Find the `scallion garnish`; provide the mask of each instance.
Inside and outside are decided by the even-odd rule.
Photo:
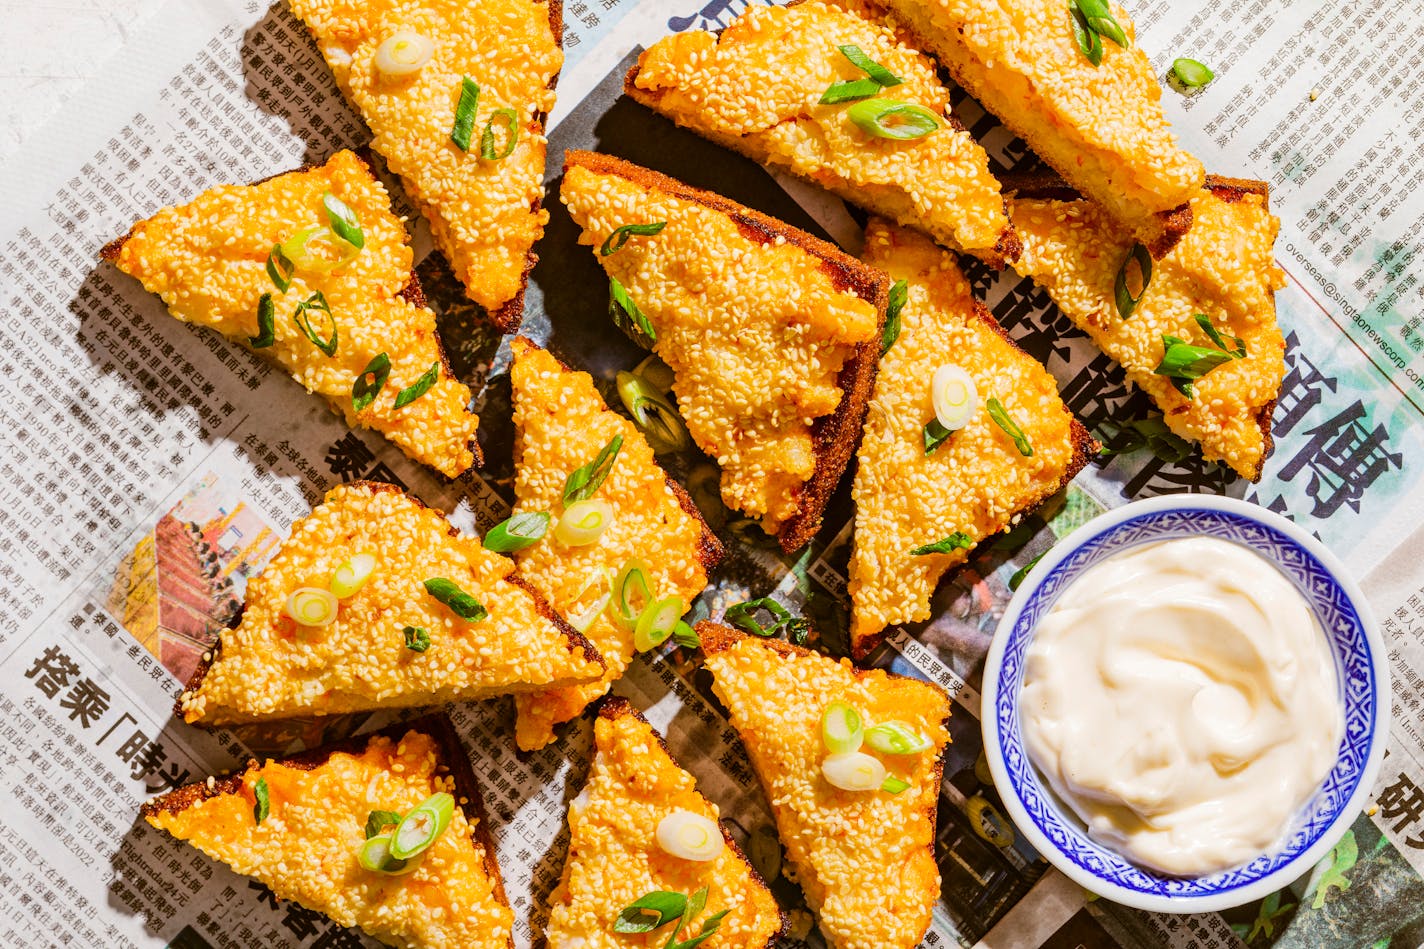
[[[975,415],[978,407],[977,387],[973,378],[966,370],[956,364],[946,363],[936,369],[931,380],[932,405],[935,413],[935,420],[944,431],[952,432],[966,427]]]
[[[908,140],[920,138],[933,132],[939,128],[939,121],[933,113],[921,106],[896,100],[876,98],[857,102],[847,109],[847,115],[854,124],[867,134],[875,137],[898,140]]]
[[[480,146],[481,158],[488,160],[501,160],[508,157],[515,149],[518,139],[519,115],[513,108],[504,107],[494,111],[483,130]],[[499,152],[495,152],[495,120],[504,120],[506,135],[505,148]]]
[[[383,352],[376,355],[361,372],[353,383],[352,392],[353,411],[359,412],[371,405],[382,390],[388,378],[391,366],[390,360],[387,354]]]
[[[819,100],[819,104],[835,104],[866,99],[878,95],[883,88],[881,84],[870,78],[859,78],[861,79],[836,81],[825,90]]]
[[[852,706],[845,702],[837,700],[829,703],[823,712],[820,725],[823,743],[829,752],[841,754],[857,751],[861,746],[865,732],[863,721],[858,711]]]
[[[284,250],[281,244],[274,244],[267,259],[266,268],[269,277],[280,292],[285,293],[290,287],[295,270],[295,266]]]
[[[261,294],[257,313],[258,323],[258,336],[249,337],[249,344],[254,348],[264,348],[272,346],[275,342],[275,308],[271,292]]]
[[[323,194],[323,205],[329,218],[331,230],[340,238],[356,249],[364,248],[364,234],[357,217],[351,208],[329,191]]]
[[[904,81],[864,53],[856,44],[838,45],[837,50],[856,67],[866,73],[868,77],[879,85],[885,87],[892,87],[900,84]]]
[[[1199,61],[1188,58],[1177,58],[1172,64],[1172,72],[1182,85],[1193,88],[1202,87],[1214,79],[1214,74],[1211,69]]]
[[[545,536],[552,516],[546,511],[517,513],[490,529],[481,541],[486,549],[500,553],[510,553],[524,549],[536,543]]]
[[[956,531],[941,540],[914,548],[909,552],[913,556],[922,556],[934,554],[948,554],[954,551],[970,549],[974,544],[973,538],[961,531]]]
[[[822,759],[821,770],[823,775],[830,784],[841,790],[857,792],[875,791],[881,788],[887,774],[886,766],[878,759],[859,750],[840,754],[831,754]]]
[[[954,432],[940,424],[936,418],[932,418],[924,425],[923,435],[925,454],[929,455]]]
[[[654,601],[654,597],[648,577],[651,569],[644,561],[634,558],[626,563],[615,579],[612,588],[612,601],[617,618],[627,630],[633,631],[639,618]]]
[[[1116,308],[1123,320],[1130,318],[1148,287],[1152,277],[1153,267],[1151,255],[1141,242],[1134,244],[1116,275],[1114,287]],[[1132,294],[1128,283],[1129,267],[1136,262],[1141,282],[1140,290],[1136,295]]]
[[[1031,442],[1020,426],[1010,417],[1001,402],[997,399],[991,397],[985,401],[985,407],[990,417],[1013,441],[1020,454],[1026,457],[1032,456],[1034,452]]]
[[[556,539],[567,547],[586,546],[596,542],[613,520],[614,509],[608,502],[600,498],[586,498],[569,504],[559,518],[554,531]]]
[[[368,552],[359,552],[339,564],[334,570],[327,589],[339,599],[347,599],[357,594],[372,576],[378,563],[377,556]]]
[[[412,871],[416,867],[408,861],[394,858],[390,853],[391,834],[378,834],[367,839],[358,852],[358,862],[360,866],[369,871],[395,875]]]
[[[293,591],[288,597],[284,605],[284,611],[297,624],[311,628],[316,628],[328,625],[336,619],[339,611],[338,598],[330,590],[312,587],[300,587]]]
[[[703,921],[698,934],[685,941],[679,941],[680,933],[706,905],[709,889],[705,887],[688,897],[671,891],[652,891],[623,909],[613,923],[612,930],[618,933],[645,933],[654,931],[670,923],[675,924],[671,934],[661,949],[691,949],[702,944],[717,931],[722,920],[730,910],[714,914]]]
[[[399,824],[402,815],[396,812],[383,810],[374,810],[369,813],[365,828],[365,838],[369,840],[382,834],[386,827],[393,827]]]
[[[429,649],[431,643],[430,633],[422,627],[405,626],[402,631],[405,648],[413,652],[422,653]]]
[[[479,85],[468,77],[462,77],[461,89],[455,112],[454,123],[450,137],[453,143],[463,151],[468,152],[470,147],[475,123],[480,89]]]
[[[338,347],[338,328],[333,315],[322,292],[316,291],[309,297],[298,304],[292,319],[308,340],[328,357],[334,357]],[[330,337],[325,339],[318,335],[311,323],[310,312],[318,312],[324,314],[330,327]]]
[[[771,597],[763,597],[736,604],[728,608],[724,615],[725,621],[748,633],[763,637],[774,637],[793,620],[792,614],[780,603]],[[756,615],[760,610],[770,614],[773,621],[765,627],[759,622]]]
[[[623,225],[615,229],[600,247],[600,255],[606,257],[615,253],[623,248],[631,236],[653,236],[661,232],[667,225],[666,221]]]
[[[690,649],[696,649],[701,647],[700,638],[694,629],[684,621],[680,620],[675,624],[672,636],[673,641],[679,646]]]
[[[610,277],[610,315],[616,325],[635,342],[647,349],[651,349],[657,340],[656,330],[629,295],[626,289],[616,278]]]
[[[892,795],[897,795],[910,787],[909,783],[898,777],[892,775],[886,777],[881,786],[881,790]]]
[[[562,496],[563,504],[567,506],[593,496],[606,478],[615,463],[624,437],[620,434],[609,441],[593,460],[575,470],[567,477]]]
[[[270,799],[269,788],[265,778],[259,778],[253,786],[254,797],[255,801],[253,811],[255,822],[260,825],[270,814]]]
[[[634,631],[634,647],[639,652],[646,652],[658,647],[671,636],[685,608],[683,600],[677,596],[671,596],[648,605],[639,616]]]
[[[452,819],[455,805],[455,798],[449,792],[437,792],[406,814],[391,834],[389,847],[391,856],[405,861],[422,853],[431,846],[448,827]]]
[[[415,382],[399,391],[394,402],[394,409],[400,409],[420,398],[430,390],[438,379],[441,362],[437,359]]]
[[[897,339],[901,328],[901,311],[908,298],[908,284],[906,280],[896,280],[889,291],[885,322],[882,334],[882,341],[881,352],[882,356],[891,348]]]
[[[1189,399],[1194,398],[1193,381],[1203,376],[1218,366],[1231,360],[1245,358],[1246,352],[1243,339],[1236,337],[1231,337],[1235,344],[1235,349],[1228,349],[1222,336],[1205,314],[1198,313],[1193,317],[1217,349],[1213,349],[1189,344],[1174,336],[1163,334],[1164,355],[1154,373],[1167,376],[1180,393]]]
[[[1075,3],[1070,0],[1069,6],[1070,20],[1077,45],[1084,56],[1095,66],[1100,65],[1104,51],[1101,38],[1098,33],[1090,28],[1084,16]]]
[[[865,744],[875,750],[885,754],[898,755],[918,754],[933,747],[933,743],[925,736],[906,723],[898,720],[891,720],[876,725],[866,730],[864,736]]]
[[[667,398],[638,374],[620,370],[616,377],[617,390],[624,405],[656,454],[684,451],[691,446],[691,440],[680,417]]]
[[[717,822],[701,814],[679,808],[666,815],[658,822],[654,836],[660,847],[670,855],[686,860],[697,862],[708,862],[716,859],[726,849],[721,829]]]
[[[480,622],[488,616],[487,610],[472,596],[466,593],[454,582],[446,578],[437,578],[424,580],[424,586],[428,593],[447,607],[458,616],[470,622]]]
[[[1015,592],[1019,587],[1027,576],[1041,559],[1046,555],[1047,551],[1044,551],[1016,571],[1010,578],[1008,582],[1008,587],[1011,592]]]
[[[1073,0],[1089,29],[1099,35],[1110,40],[1120,47],[1125,49],[1130,45],[1124,31],[1115,18],[1106,0]]]

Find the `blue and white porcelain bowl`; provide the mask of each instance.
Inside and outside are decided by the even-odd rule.
[[[1012,819],[1027,840],[1057,868],[1090,892],[1147,911],[1182,913],[1215,911],[1263,898],[1309,871],[1336,843],[1359,814],[1377,776],[1389,730],[1389,673],[1382,641],[1362,593],[1340,562],[1316,539],[1286,519],[1256,505],[1235,499],[1196,495],[1176,495],[1131,503],[1093,519],[1057,544],[1027,575],[1002,618],[986,660],[981,712],[985,750],[996,787]],[[1273,563],[1298,589],[1313,610],[1335,656],[1338,696],[1345,710],[1345,726],[1334,767],[1298,815],[1281,845],[1241,866],[1199,877],[1172,877],[1142,868],[1089,837],[1082,822],[1059,800],[1031,762],[1024,741],[1019,704],[1027,651],[1036,627],[1068,585],[1090,567],[1126,549],[1156,541],[1205,535],[1241,544]]]

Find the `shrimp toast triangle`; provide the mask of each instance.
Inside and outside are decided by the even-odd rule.
[[[727,505],[758,519],[787,553],[799,549],[815,534],[827,502],[854,450],[873,380],[889,283],[885,276],[814,237],[729,200],[610,156],[572,150],[567,155],[561,196],[605,270],[637,311],[637,319],[617,307],[655,352],[676,373],[672,390],[693,441],[721,465],[721,495]],[[628,236],[627,225],[664,225],[656,235]],[[627,243],[605,256],[621,235]]]
[[[690,895],[705,887],[708,891],[704,910],[689,920],[683,939],[696,935],[707,917],[729,910],[702,949],[768,949],[783,932],[786,921],[770,891],[725,829],[720,827],[723,846],[713,859],[701,861],[674,856],[661,847],[656,836],[660,822],[682,810],[716,823],[719,809],[698,792],[694,777],[674,762],[662,738],[626,699],[610,697],[602,702],[594,730],[594,754],[586,785],[569,807],[569,850],[561,881],[549,899],[551,910],[546,935],[549,948],[579,946],[589,949],[621,949],[629,944],[629,936],[615,933],[612,928],[623,909],[650,892],[664,891]],[[655,931],[660,946],[666,929]]]
[[[283,174],[252,185],[222,186],[206,191],[186,205],[167,208],[134,225],[127,236],[103,248],[102,255],[160,297],[177,319],[213,329],[285,369],[308,390],[326,397],[348,423],[378,430],[413,459],[454,478],[479,460],[470,390],[452,375],[441,346],[434,313],[428,309],[412,270],[412,254],[404,227],[391,210],[387,192],[357,155],[341,150],[321,166]],[[336,234],[327,196],[338,200],[354,217],[359,249]],[[275,245],[284,244],[294,266],[287,272],[273,256]],[[359,405],[356,391],[362,382],[375,396]],[[398,395],[422,393],[397,408]],[[381,385],[376,388],[373,367],[380,368]],[[291,277],[285,291],[277,281]]]
[[[294,901],[347,927],[357,926],[385,944],[406,949],[512,949],[513,914],[506,899],[495,852],[469,761],[447,717],[434,715],[279,760],[249,761],[240,771],[181,787],[142,805],[145,821],[268,887],[277,897]],[[447,826],[427,849],[398,874],[368,869],[357,859],[370,834],[366,828],[376,810],[402,816],[439,792],[451,794],[456,801]]]
[[[652,599],[679,598],[682,614],[706,585],[708,569],[720,559],[723,549],[682,487],[665,475],[642,433],[626,418],[608,409],[587,373],[571,371],[546,351],[519,337],[511,343],[514,359],[511,371],[515,428],[515,513],[547,512],[555,518],[564,516],[563,491],[568,474],[593,461],[613,439],[622,436],[621,447],[594,498],[608,505],[606,526],[593,543],[567,546],[551,531],[543,540],[515,554],[521,576],[544,595],[560,614],[574,618],[607,663],[607,672],[597,682],[516,696],[518,746],[534,751],[554,739],[554,727],[577,716],[621,675],[634,655],[634,629],[615,618],[609,581],[631,562],[641,560]]]
[[[1280,222],[1270,211],[1266,183],[1212,176],[1192,200],[1195,226],[1168,256],[1153,263],[1151,277],[1127,320],[1120,315],[1115,289],[1119,273],[1127,267],[1135,239],[1095,203],[1084,199],[1061,181],[1046,176],[1016,181],[1011,203],[1025,240],[1025,253],[1015,268],[1044,287],[1062,312],[1126,370],[1128,378],[1152,397],[1175,435],[1201,444],[1204,458],[1225,463],[1243,477],[1257,481],[1272,447],[1271,418],[1285,373],[1285,342],[1276,320],[1274,293],[1285,286],[1285,274],[1274,262],[1273,248]],[[1186,397],[1168,376],[1155,374],[1165,355],[1164,335],[1214,350],[1196,315],[1207,316],[1228,347],[1239,337],[1246,357],[1226,361],[1192,381],[1193,397]],[[1133,263],[1130,276],[1136,281],[1138,266]]]
[[[1103,38],[1101,64],[1094,66],[1075,40],[1071,4],[1064,0],[884,0],[886,6],[905,20],[960,85],[1078,190],[1094,199],[1159,258],[1192,226],[1190,203],[1206,175],[1200,161],[1177,145],[1161,106],[1161,87],[1146,53],[1135,43],[1135,27],[1120,4],[1108,3],[1129,44],[1127,49]]]
[[[313,513],[294,524],[289,538],[260,574],[249,581],[241,621],[206,654],[177,702],[177,711],[190,723],[216,725],[384,708],[434,705],[599,680],[605,669],[597,652],[515,573],[513,561],[484,549],[476,538],[460,536],[440,514],[391,485],[355,481],[332,489]],[[375,558],[369,579],[315,618],[326,625],[298,625],[291,612],[293,594],[323,600],[337,570],[362,554]]]
[[[843,199],[929,233],[947,247],[978,256],[997,268],[1017,257],[1020,247],[1010,223],[998,182],[990,172],[988,157],[949,110],[950,93],[937,78],[935,64],[872,4],[858,0],[809,0],[786,7],[753,5],[718,36],[696,30],[666,37],[644,52],[626,80],[625,89],[632,98],[708,138],[776,169],[783,169],[830,190]],[[886,88],[866,87],[862,97],[909,103],[927,109],[939,126],[920,138],[898,139],[871,135],[852,122],[853,100],[822,105],[820,99],[835,82],[864,82],[867,74],[838,50],[852,45],[901,82]]]
[[[339,86],[372,130],[372,146],[403,181],[409,195],[430,224],[434,240],[473,301],[483,307],[500,331],[511,332],[519,326],[528,276],[537,257],[530,250],[542,234],[548,213],[541,209],[546,146],[544,123],[555,102],[554,85],[563,62],[561,3],[552,0],[292,0],[293,11],[308,25]],[[452,140],[462,97],[469,100],[471,82],[477,89],[467,150]],[[390,59],[419,59],[423,51],[430,57],[412,71],[394,75]],[[393,54],[392,44],[408,44]]]
[[[947,571],[965,561],[975,544],[1007,528],[1015,517],[1053,495],[1087,463],[1093,440],[1060,400],[1055,380],[1038,362],[1014,345],[973,293],[954,257],[918,234],[873,218],[866,232],[864,260],[907,282],[908,298],[901,311],[898,337],[882,359],[860,449],[853,491],[856,518],[848,588],[854,606],[851,633],[853,655],[863,659],[879,642],[887,625],[928,619],[933,588]],[[944,365],[958,366],[974,381],[977,402],[966,424],[926,452],[925,427],[936,415],[931,392],[936,373]],[[996,399],[1027,440],[1028,456],[984,408],[988,398]],[[915,555],[913,550],[956,535],[958,542],[946,551]]]
[[[773,809],[780,839],[831,949],[913,949],[923,938],[940,895],[940,876],[934,855],[934,837],[950,703],[944,691],[928,683],[875,670],[857,670],[848,659],[837,660],[778,640],[749,637],[733,629],[704,621],[697,626],[716,694],[727,708]],[[883,754],[863,745],[860,751],[880,760],[890,775],[908,785],[896,793],[889,789],[848,791],[831,784],[821,767],[829,754],[822,740],[821,716],[833,700],[851,705],[866,725],[899,721],[925,743],[925,750],[910,754]]]

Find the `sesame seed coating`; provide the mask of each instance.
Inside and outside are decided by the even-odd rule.
[[[433,238],[474,301],[493,314],[522,293],[530,249],[542,234],[548,213],[540,209],[546,145],[544,118],[556,102],[552,84],[564,62],[559,39],[553,30],[548,3],[516,0],[293,0],[292,9],[309,26],[340,87],[361,113],[373,133],[372,147],[385,158],[431,225]],[[411,76],[387,76],[375,67],[376,50],[389,37],[404,30],[419,33],[434,43],[433,57]],[[519,137],[512,154],[501,160],[483,159],[479,150],[480,135],[497,110],[511,107],[518,116]],[[463,77],[474,79],[480,89],[473,144],[467,153],[450,141]],[[498,151],[502,151],[504,123],[496,122]]]
[[[521,576],[543,594],[558,613],[568,616],[583,612],[610,590],[604,572],[618,573],[630,559],[639,558],[650,566],[649,583],[656,599],[678,595],[688,607],[707,583],[706,565],[699,553],[706,524],[683,508],[642,433],[628,420],[607,408],[587,373],[565,370],[551,354],[518,337],[513,342],[514,363],[511,371],[516,437],[515,511],[561,514],[564,483],[569,473],[592,460],[618,434],[624,438],[616,460],[595,496],[613,508],[608,525],[595,543],[570,547],[555,539],[552,529],[542,541],[515,554]],[[584,631],[607,664],[607,672],[595,683],[516,696],[518,744],[523,750],[539,749],[554,739],[554,727],[575,717],[622,675],[634,653],[633,632],[613,623],[604,609]]]
[[[259,299],[267,292],[273,296],[275,343],[255,351],[284,369],[308,390],[324,396],[349,424],[378,430],[414,459],[453,477],[471,466],[477,417],[468,410],[471,392],[444,369],[434,312],[397,296],[412,282],[412,254],[403,225],[390,209],[389,194],[354,153],[341,150],[320,167],[284,174],[254,185],[221,186],[205,192],[186,205],[168,208],[135,225],[119,250],[115,264],[161,298],[177,319],[213,329],[247,348],[258,334]],[[298,266],[285,294],[270,279],[265,266],[273,246],[308,228],[329,225],[322,197],[328,190],[357,214],[365,240],[364,249],[345,265],[328,272]],[[318,292],[324,296],[336,327],[337,349],[329,357],[305,336],[292,317],[298,304]],[[378,352],[390,357],[389,379],[373,403],[358,413],[352,406],[352,385]],[[439,363],[439,380],[425,395],[397,411],[395,395]],[[313,329],[324,338],[328,335],[324,316],[313,313]]]
[[[913,557],[911,550],[961,531],[976,543],[1006,528],[1015,515],[1052,495],[1071,474],[1079,452],[1073,417],[1060,399],[1055,380],[1038,362],[1006,340],[973,294],[955,259],[922,236],[873,218],[866,234],[864,259],[909,284],[899,337],[882,359],[860,449],[853,491],[856,518],[848,587],[853,602],[852,641],[859,647],[889,625],[928,619],[933,589],[948,570],[966,561],[968,549]],[[932,379],[940,365],[958,365],[974,379],[980,403],[968,423],[926,456],[922,429],[933,418]],[[997,398],[1031,441],[1033,455],[1025,457],[983,407],[987,398]]]
[[[924,230],[949,247],[1001,263],[1012,232],[998,181],[990,174],[987,154],[949,114],[949,92],[937,78],[933,60],[912,48],[912,42],[874,7],[860,0],[809,0],[789,7],[752,5],[718,36],[699,30],[668,36],[645,51],[626,89],[637,100],[720,144],[814,182],[846,200]],[[819,104],[820,97],[834,81],[861,79],[866,75],[836,50],[847,43],[857,47],[904,82],[882,91],[883,97],[922,106],[941,118],[940,129],[916,140],[875,138],[858,129],[846,116],[847,104]]]
[[[514,562],[484,549],[476,538],[455,535],[444,517],[397,490],[359,483],[335,487],[309,516],[294,524],[289,538],[263,572],[249,581],[241,624],[223,636],[217,658],[198,684],[179,699],[186,721],[219,724],[470,700],[546,686],[595,681],[604,673],[602,660],[550,614],[542,597],[513,582]],[[299,627],[284,610],[288,596],[300,587],[326,587],[336,567],[360,552],[376,555],[376,570],[356,594],[341,601],[336,619],[325,627]],[[488,617],[467,622],[425,590],[425,579],[448,578],[485,607]],[[403,630],[406,626],[426,629],[431,643],[423,653],[405,648]]]
[[[1097,205],[1085,200],[1014,198],[1011,205],[1025,242],[1025,253],[1015,268],[1044,287],[1065,314],[1126,370],[1128,378],[1152,397],[1173,433],[1201,444],[1205,459],[1223,462],[1248,479],[1258,479],[1269,446],[1270,414],[1284,377],[1285,342],[1276,321],[1274,293],[1287,282],[1272,253],[1280,221],[1269,211],[1265,193],[1231,193],[1229,200],[1206,188],[1191,201],[1196,224],[1171,253],[1154,264],[1151,281],[1128,321],[1121,319],[1115,306],[1114,279],[1131,251],[1134,238]],[[1152,373],[1163,357],[1163,333],[1197,345],[1209,345],[1193,317],[1205,313],[1224,337],[1242,337],[1247,355],[1216,367],[1193,383],[1195,397],[1187,400],[1166,377]]]
[[[270,888],[279,898],[293,900],[346,926],[357,926],[386,944],[407,949],[506,949],[514,919],[487,870],[485,848],[471,836],[478,819],[457,805],[447,829],[423,855],[413,873],[396,876],[365,870],[358,862],[368,816],[373,809],[406,813],[437,791],[452,791],[452,779],[440,773],[436,742],[424,734],[411,730],[398,743],[387,736],[372,737],[361,754],[337,752],[312,769],[270,760],[259,767],[254,762],[233,786],[179,810],[145,811],[148,822]],[[261,823],[254,822],[255,784],[266,781],[270,812]]]

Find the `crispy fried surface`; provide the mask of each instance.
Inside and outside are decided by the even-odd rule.
[[[266,884],[279,898],[294,900],[346,926],[358,926],[386,944],[411,949],[501,949],[512,946],[513,913],[508,907],[469,766],[447,721],[440,715],[281,761],[249,762],[241,772],[181,788],[143,806],[144,819],[242,873]],[[373,810],[408,811],[439,790],[456,794],[457,806],[449,826],[409,875],[392,876],[368,871],[357,862],[368,814]],[[270,812],[259,825],[254,819],[256,781],[267,782]]]
[[[1120,4],[1109,4],[1131,42],[1127,50],[1105,39],[1102,65],[1094,66],[1081,52],[1075,40],[1067,4],[1061,0],[885,0],[886,5],[903,16],[959,83],[1074,186],[1100,203],[1160,257],[1190,225],[1190,217],[1173,211],[1191,200],[1205,178],[1202,163],[1177,145],[1161,106],[1161,87],[1145,53],[1135,43],[1135,27]]]
[[[687,607],[706,585],[708,569],[720,558],[722,547],[693,506],[687,505],[656,461],[646,439],[630,421],[607,408],[588,374],[566,369],[548,352],[519,337],[513,342],[514,362],[511,372],[516,430],[516,512],[548,512],[557,517],[563,512],[562,495],[567,475],[592,460],[618,434],[624,438],[615,463],[595,496],[612,506],[612,521],[594,544],[567,548],[549,532],[544,540],[517,553],[520,574],[545,596],[560,614],[572,617],[584,613],[609,592],[608,573],[616,575],[631,558],[645,560],[655,597],[679,596]],[[534,750],[554,740],[554,727],[573,718],[620,677],[634,653],[632,631],[614,623],[602,609],[584,630],[607,664],[605,676],[593,683],[517,696],[517,739],[521,749]]]
[[[622,224],[668,221],[659,235],[631,239],[621,251],[598,259],[608,273],[621,282],[657,331],[656,353],[675,371],[674,393],[693,440],[722,466],[722,500],[760,521],[790,552],[814,535],[826,503],[852,453],[872,383],[888,284],[885,277],[811,236],[720,197],[608,156],[570,151],[560,196],[583,231],[580,241],[598,248]]]
[[[293,11],[307,23],[343,91],[361,113],[374,135],[372,145],[402,179],[412,198],[430,222],[435,241],[465,285],[470,298],[485,308],[503,331],[513,331],[520,321],[524,287],[533,261],[531,250],[548,220],[541,208],[546,143],[543,120],[555,103],[554,82],[562,65],[560,8],[557,3],[512,0],[292,0]],[[373,66],[377,48],[390,35],[405,30],[419,32],[437,44],[433,58],[411,77],[389,77]],[[519,137],[512,154],[501,160],[483,159],[479,147],[481,134],[498,108],[513,108],[518,115]],[[480,87],[474,139],[467,154],[449,140],[464,76],[473,79]],[[505,122],[497,121],[496,153],[503,150]]]
[[[587,783],[569,809],[570,845],[560,885],[550,897],[551,911],[546,937],[549,948],[579,946],[589,949],[619,949],[628,945],[630,936],[614,934],[611,927],[623,908],[651,891],[664,890],[689,895],[706,886],[709,891],[705,911],[689,921],[691,934],[699,931],[704,918],[729,909],[715,935],[702,944],[709,949],[762,949],[773,944],[783,929],[784,918],[769,890],[724,829],[725,849],[713,862],[687,861],[664,852],[654,837],[659,820],[682,809],[717,821],[719,809],[697,791],[695,779],[672,760],[661,738],[631,704],[622,698],[605,699],[595,725],[595,751]]]
[[[476,462],[476,416],[468,411],[470,390],[451,375],[440,346],[434,314],[418,300],[407,233],[390,208],[388,193],[356,155],[342,150],[320,167],[280,175],[255,185],[220,186],[203,193],[186,205],[168,208],[134,226],[126,238],[105,249],[117,266],[162,298],[176,318],[210,328],[247,347],[258,334],[259,299],[267,292],[273,295],[275,344],[255,351],[282,367],[309,391],[324,395],[353,427],[359,425],[379,431],[413,458],[453,477]],[[266,273],[266,263],[273,246],[307,228],[328,226],[322,197],[328,191],[347,204],[359,219],[365,240],[364,249],[348,264],[328,272],[298,267],[287,293],[280,292]],[[330,358],[312,343],[294,321],[296,306],[318,292],[324,296],[336,327],[337,349]],[[377,353],[386,353],[391,363],[389,378],[373,404],[357,413],[352,404],[352,385]],[[425,395],[400,409],[393,408],[398,391],[413,384],[433,366],[438,366],[439,379]],[[312,329],[324,339],[331,335],[323,314],[311,313]],[[320,235],[307,247],[319,253]]]
[[[877,670],[859,671],[847,660],[838,661],[780,641],[746,637],[736,630],[706,622],[697,625],[716,693],[728,709],[772,807],[783,846],[832,949],[913,949],[924,935],[940,893],[940,877],[934,857],[934,832],[950,704],[947,696],[934,685]],[[881,756],[890,773],[911,784],[899,794],[842,791],[829,784],[820,771],[826,753],[820,734],[820,717],[831,700],[848,701],[870,724],[898,719],[932,740],[935,749],[915,755]]]
[[[1212,178],[1191,202],[1197,223],[1174,251],[1154,265],[1152,279],[1130,319],[1121,319],[1115,306],[1114,281],[1135,240],[1096,204],[1037,182],[1010,201],[1025,241],[1026,252],[1016,268],[1046,288],[1059,308],[1125,369],[1129,379],[1152,396],[1174,434],[1201,443],[1204,458],[1225,463],[1247,479],[1256,480],[1271,446],[1270,418],[1284,375],[1284,340],[1276,321],[1274,293],[1285,285],[1285,274],[1274,264],[1273,247],[1280,221],[1270,213],[1264,184]],[[1193,317],[1204,312],[1223,335],[1243,338],[1248,357],[1218,366],[1194,383],[1195,398],[1182,397],[1167,377],[1153,374],[1163,355],[1162,335],[1169,334],[1198,345],[1210,346]]]
[[[333,488],[312,514],[294,524],[289,538],[260,575],[249,581],[241,624],[223,636],[212,663],[201,665],[179,701],[179,710],[188,721],[212,725],[367,709],[430,705],[597,680],[604,673],[603,661],[585,639],[551,611],[546,601],[515,575],[513,561],[483,549],[475,538],[458,536],[443,516],[389,485],[358,482]],[[300,587],[325,588],[336,567],[359,552],[377,556],[376,572],[356,594],[341,601],[336,621],[319,628],[299,627],[284,610],[288,597]],[[466,621],[424,590],[425,579],[447,577],[484,606],[489,616],[477,622]],[[407,626],[427,630],[431,645],[422,653],[405,648],[403,630]]]
[[[625,83],[628,95],[712,140],[770,166],[789,171],[830,190],[843,199],[925,231],[949,247],[979,256],[997,267],[1017,256],[1019,246],[985,152],[949,113],[949,93],[936,76],[935,65],[873,5],[862,0],[809,0],[786,7],[753,5],[718,36],[700,30],[668,36],[645,51]],[[917,140],[900,141],[867,136],[846,117],[848,103],[821,105],[818,100],[832,83],[866,76],[836,50],[851,43],[904,81],[883,91],[882,97],[920,105],[942,118],[941,129]]]
[[[864,657],[879,641],[885,626],[929,618],[932,591],[945,573],[968,558],[969,550],[912,557],[910,550],[962,531],[976,543],[1008,527],[1012,518],[1054,494],[1085,465],[1091,438],[1060,400],[1055,380],[1042,366],[1008,340],[984,306],[976,300],[955,259],[923,237],[873,218],[866,235],[864,258],[896,279],[908,280],[908,300],[901,312],[902,327],[897,340],[883,358],[860,449],[854,489],[856,520],[848,589],[853,601],[852,643],[855,656]],[[931,396],[933,374],[943,364],[959,365],[974,379],[981,405],[970,423],[926,456],[923,426],[935,417]],[[996,397],[1029,438],[1034,453],[1026,458],[983,408],[984,400]]]

